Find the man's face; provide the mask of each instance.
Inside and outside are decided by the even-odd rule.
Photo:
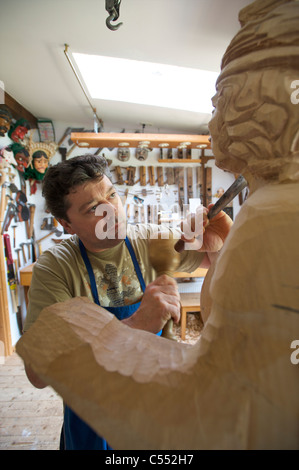
[[[71,234],[77,234],[87,249],[94,252],[98,252],[115,246],[121,242],[125,237],[126,221],[125,211],[116,190],[108,178],[104,176],[101,181],[97,180],[86,183],[76,187],[67,197],[70,207],[67,212],[69,222],[62,220],[59,221],[65,229]]]

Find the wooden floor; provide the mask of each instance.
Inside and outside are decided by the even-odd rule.
[[[0,450],[58,450],[60,434],[62,422],[62,400],[50,387],[40,390],[33,387],[28,380],[24,371],[22,360],[15,354],[5,359],[4,364],[0,364]]]

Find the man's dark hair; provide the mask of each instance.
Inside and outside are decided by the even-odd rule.
[[[47,210],[57,219],[61,218],[68,221],[67,212],[69,205],[66,197],[75,187],[93,180],[102,179],[105,174],[111,181],[111,176],[106,159],[102,156],[97,156],[90,154],[85,154],[61,162],[48,168],[43,180],[43,184],[42,195],[45,197]]]

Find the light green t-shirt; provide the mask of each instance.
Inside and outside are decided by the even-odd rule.
[[[63,302],[71,298],[83,296],[93,300],[90,285],[89,277],[79,249],[79,238],[75,235],[46,250],[39,258],[34,266],[31,284],[29,292],[29,302],[24,330],[26,331],[34,323],[42,309],[57,302]],[[95,276],[100,304],[103,307],[115,307],[133,304],[138,301],[142,295],[142,290],[129,252],[123,240],[117,246],[98,253],[87,252]],[[150,264],[148,256],[148,241],[150,234],[162,227],[160,226],[140,224],[135,226],[127,225],[127,235],[131,242],[146,285],[156,279],[156,274]],[[203,253],[188,250],[181,253],[181,261],[177,271],[192,272],[200,265],[203,258]]]

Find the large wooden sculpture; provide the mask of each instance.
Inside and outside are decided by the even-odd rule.
[[[218,259],[209,289],[211,312],[197,345],[190,346],[160,338],[148,333],[128,328],[105,311],[85,299],[77,299],[45,309],[38,320],[17,344],[17,351],[41,378],[57,390],[68,404],[116,449],[299,449],[299,373],[294,348],[299,337],[299,152],[298,107],[291,100],[294,84],[299,78],[299,1],[255,1],[240,13],[242,28],[230,44],[224,57],[214,102],[216,108],[210,127],[217,165],[234,173],[242,173],[249,183],[250,195],[243,205]]]

